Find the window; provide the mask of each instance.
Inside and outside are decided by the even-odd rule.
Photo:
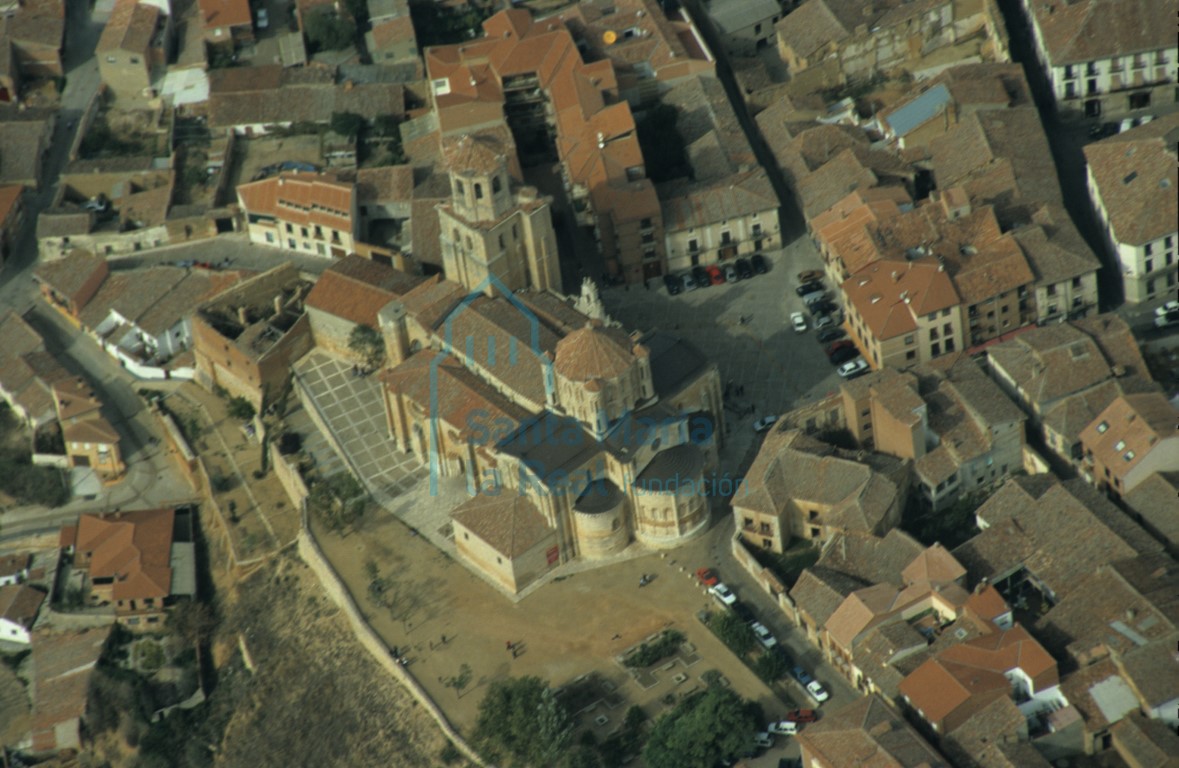
[[[289,233],[293,233],[293,226],[289,223],[288,222],[285,226],[286,228],[286,232]]]
[[[1046,292],[1049,297],[1057,295],[1057,286],[1054,284],[1048,286]]]
[[[653,224],[653,220],[650,218],[645,218],[641,220],[640,225],[642,229],[647,229],[652,228]]]
[[[270,232],[266,232],[265,235],[266,242],[273,244],[275,240],[274,234]]]
[[[1126,462],[1132,461],[1135,457],[1135,451],[1131,450],[1125,453],[1123,457]]]
[[[483,198],[483,189],[481,183],[474,183],[474,195],[477,200]]]
[[[1109,426],[1108,422],[1103,421],[1098,424],[1097,429],[1098,433],[1101,434],[1105,433],[1108,430]]]
[[[936,342],[931,345],[931,356],[936,357],[940,355],[941,351],[940,344]]]
[[[1171,250],[1173,247],[1173,238],[1170,234],[1164,238],[1164,246],[1166,250]]]
[[[307,227],[301,227],[301,235],[303,238],[307,238],[309,236],[309,232]]]
[[[287,241],[289,249],[296,249],[296,241],[293,239],[288,239]]]
[[[754,29],[755,35],[761,33],[761,23],[757,23]]]
[[[1070,79],[1075,78],[1076,74],[1072,65],[1066,65],[1064,68],[1064,79]]]
[[[460,197],[465,195],[465,190],[463,182],[460,180],[456,180],[455,183],[456,196]]]
[[[503,234],[498,234],[498,242],[499,248],[502,252],[505,248],[505,240]]]
[[[914,343],[915,339],[914,335],[909,335],[904,338],[904,345],[910,345]]]
[[[943,334],[948,337],[952,335],[952,324],[948,323],[943,326]]]
[[[946,338],[944,344],[945,342],[945,351],[948,353],[954,351],[955,347],[954,340],[951,338]]]
[[[138,64],[141,62],[140,61],[139,57],[134,57],[134,56],[130,58],[130,63],[134,64]]]
[[[1115,451],[1122,451],[1126,445],[1124,440],[1120,440],[1114,445]]]
[[[699,251],[699,244],[696,239],[692,239],[688,241],[688,251],[693,253]]]
[[[1073,289],[1080,289],[1082,286],[1082,279],[1079,277],[1073,279],[1072,284]]]
[[[905,358],[908,362],[916,359],[916,350],[910,350],[906,352]]]
[[[502,185],[499,177],[497,176],[492,178],[492,190],[493,194],[501,192]]]
[[[950,316],[951,309],[947,308],[943,309],[941,313],[941,317],[945,318]]]
[[[1148,274],[1153,271],[1153,259],[1147,259],[1144,263],[1144,272]]]
[[[1151,256],[1153,252],[1153,243],[1147,243],[1144,248],[1144,252],[1146,256]]]

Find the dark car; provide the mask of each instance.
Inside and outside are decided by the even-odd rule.
[[[748,260],[740,257],[735,263],[735,267],[737,272],[738,278],[742,280],[749,279],[753,276],[754,272],[753,268]]]
[[[837,350],[828,357],[832,364],[837,365],[847,362],[857,357],[860,354],[854,345],[853,346],[845,347]]]
[[[828,357],[836,353],[839,349],[855,348],[853,342],[849,340],[840,340],[842,341],[837,341],[829,345],[825,350]]]
[[[696,266],[692,268],[692,275],[695,282],[698,287],[706,287],[711,285],[711,279],[706,269],[701,266]]]
[[[769,270],[768,262],[762,254],[753,254],[750,260],[753,272],[758,275],[766,274]]]
[[[798,286],[796,290],[797,295],[801,297],[810,294],[825,291],[821,282],[811,282]]]
[[[808,308],[812,314],[827,314],[832,315],[838,310],[838,306],[835,303],[825,300],[820,301],[809,304]]]
[[[821,343],[826,343],[844,338],[846,336],[846,332],[842,328],[834,327],[820,330],[817,336],[817,340]]]
[[[741,619],[745,622],[748,623],[755,621],[756,617],[751,610],[746,604],[739,602],[732,605],[733,612]]]
[[[676,295],[682,292],[683,288],[682,281],[675,274],[665,274],[663,277],[663,281],[668,291],[669,295]]]

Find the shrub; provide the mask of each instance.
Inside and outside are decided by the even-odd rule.
[[[633,654],[623,661],[624,665],[630,668],[640,668],[650,666],[659,662],[675,653],[686,638],[683,634],[675,630],[666,630],[661,637],[649,645],[645,643]]]

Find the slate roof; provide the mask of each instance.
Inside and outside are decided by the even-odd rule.
[[[1176,152],[1176,142],[1179,138],[1179,114],[1171,114],[1101,141],[1085,145],[1083,149],[1088,166],[1109,219],[1109,225],[1115,240],[1129,245],[1140,246],[1176,232],[1179,219],[1179,169]]]
[[[1173,22],[1173,5],[1165,0],[1071,0],[1067,2],[1048,2],[1038,0],[1029,4],[1043,39],[1048,61],[1054,66],[1125,56],[1140,52],[1168,49],[1174,47],[1175,41],[1169,25]]]
[[[519,557],[541,542],[554,535],[554,529],[549,527],[544,517],[528,497],[521,493],[508,492],[493,496],[479,493],[463,503],[451,513],[452,520],[472,532],[504,557],[511,558]]]

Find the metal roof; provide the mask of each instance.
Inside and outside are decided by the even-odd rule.
[[[943,84],[938,84],[923,93],[889,115],[885,119],[889,127],[897,137],[902,137],[940,113],[951,100],[951,96],[947,87]]]

